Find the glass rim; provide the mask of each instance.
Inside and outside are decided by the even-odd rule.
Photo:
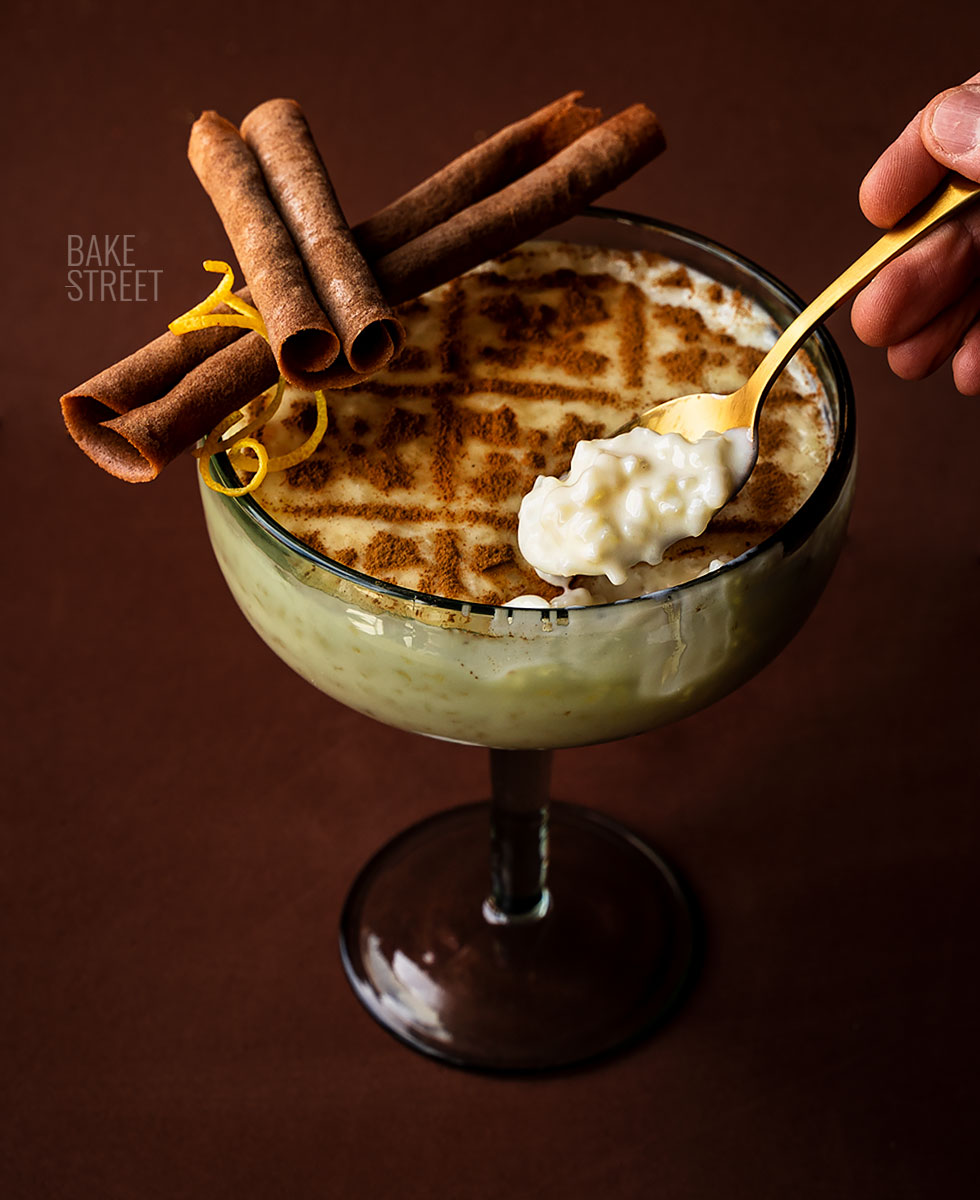
[[[835,382],[838,398],[837,429],[828,465],[814,489],[793,515],[771,535],[708,574],[637,596],[583,606],[528,608],[523,606],[489,605],[430,594],[391,584],[347,566],[320,553],[288,531],[258,504],[251,495],[231,497],[213,494],[235,506],[266,535],[311,564],[358,587],[403,602],[415,609],[423,607],[490,616],[535,611],[544,619],[553,614],[605,610],[654,600],[660,602],[679,592],[696,587],[736,569],[780,543],[795,545],[805,540],[831,508],[850,473],[856,442],[853,386],[842,353],[824,325],[819,325],[809,337],[815,340]],[[752,275],[797,315],[806,304],[791,288],[751,259],[706,236],[662,220],[605,206],[590,206],[552,229],[558,230],[577,219],[596,219],[643,228],[703,251],[707,250],[720,260]],[[240,485],[225,452],[211,458],[211,469],[219,483],[229,487]],[[537,236],[546,238],[551,229]]]

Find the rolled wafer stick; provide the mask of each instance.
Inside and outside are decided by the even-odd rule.
[[[421,294],[569,218],[595,198],[619,184],[665,149],[665,140],[655,113],[638,103],[583,134],[559,153],[511,184],[451,217],[446,221],[374,262],[371,267],[388,300],[394,304]]]
[[[382,257],[520,177],[555,155],[601,121],[601,110],[578,106],[583,92],[573,91],[522,119],[507,126],[456,158],[403,196],[354,227],[353,233],[362,252],[371,260]]]
[[[211,431],[223,418],[270,387],[278,379],[279,369],[265,340],[259,334],[222,326],[179,336],[166,334],[60,399],[67,430],[82,450],[104,470],[131,483],[153,480],[168,463]]]
[[[151,342],[61,397],[61,405],[67,421],[101,421],[153,401],[172,388],[194,367],[244,334],[244,329],[225,326],[198,330],[179,337],[167,331]]]
[[[175,456],[211,431],[219,421],[273,384],[280,367],[260,335],[222,326],[176,337],[168,333],[61,398],[67,429],[91,459],[111,473],[132,481],[151,480]],[[374,263],[373,271],[390,303],[410,299],[568,218],[591,200],[617,185],[664,149],[664,139],[655,115],[642,105],[635,105],[581,136],[528,174],[467,208]],[[238,294],[251,301],[247,288]]]
[[[384,367],[404,343],[404,330],[384,298],[352,236],[301,109],[293,99],[268,100],[248,114],[241,126],[241,135],[258,160],[271,197],[300,254],[315,293],[341,343],[343,357],[336,360],[323,384],[342,387]]]
[[[340,344],[331,323],[313,293],[302,262],[289,233],[269,197],[259,163],[234,126],[212,110],[204,112],[191,129],[188,151],[190,162],[218,212],[267,329],[273,353],[285,378],[299,387],[312,388],[323,386],[323,375],[338,357]]]

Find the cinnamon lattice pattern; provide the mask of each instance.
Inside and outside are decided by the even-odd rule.
[[[426,593],[497,604],[529,591],[551,598],[559,590],[543,583],[520,559],[516,541],[518,504],[538,475],[564,472],[577,440],[607,435],[656,399],[697,390],[721,390],[743,380],[760,356],[725,333],[711,332],[690,298],[699,287],[710,304],[725,299],[719,285],[695,283],[685,270],[656,256],[604,250],[596,271],[594,250],[527,246],[400,309],[409,336],[402,354],[367,386],[330,393],[330,428],[315,456],[260,488],[257,497],[272,514],[323,553],[370,575]],[[770,462],[766,487],[753,503],[726,514],[720,534],[738,542],[737,553],[777,526],[793,482]],[[296,392],[281,429],[269,432],[270,442],[307,432],[315,416],[311,398]],[[800,402],[793,392],[770,401],[764,453],[779,449],[779,404]],[[676,554],[704,548],[680,545]]]

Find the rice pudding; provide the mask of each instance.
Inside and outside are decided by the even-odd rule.
[[[588,244],[608,241],[642,253],[527,247],[408,308],[414,341],[395,367],[356,391],[329,394],[333,431],[315,459],[254,497],[228,498],[201,486],[202,501],[216,557],[237,602],[256,631],[297,672],[336,700],[387,723],[435,737],[500,748],[560,747],[604,741],[654,728],[703,707],[744,682],[792,638],[817,599],[839,554],[853,497],[854,427],[849,382],[832,342],[818,334],[812,359],[797,357],[766,406],[762,463],[744,492],[698,537],[610,592],[656,592],[583,607],[543,610],[484,606],[544,586],[516,554],[517,510],[536,476],[566,470],[575,442],[617,428],[660,395],[729,390],[742,381],[776,337],[776,324],[748,296],[759,297],[784,325],[797,310],[780,285],[695,236],[640,219],[590,215],[564,227]],[[307,398],[293,394],[291,413],[267,436],[295,444],[309,420]],[[685,256],[697,268],[718,273],[731,289],[670,260]],[[221,458],[211,467],[226,485],[236,482]],[[640,283],[655,274],[661,291],[645,295]]]
[[[775,338],[771,320],[741,294],[657,254],[539,241],[524,246],[401,308],[408,336],[406,349],[390,368],[359,388],[329,392],[330,428],[313,459],[267,478],[255,498],[277,521],[321,553],[372,577],[421,593],[498,606],[529,592],[554,601],[563,589],[543,581],[524,559],[517,545],[517,509],[537,478],[566,471],[576,442],[608,436],[634,414],[661,399],[696,391],[729,392],[743,382]],[[826,466],[831,447],[822,387],[806,356],[798,356],[768,400],[761,419],[759,463],[747,487],[703,535],[676,543],[659,566],[635,569],[623,583],[574,578],[570,586],[587,601],[634,596],[694,578],[715,562],[727,562],[775,532],[810,494]],[[263,435],[271,454],[285,451],[313,426],[313,397],[291,390],[282,414]]]

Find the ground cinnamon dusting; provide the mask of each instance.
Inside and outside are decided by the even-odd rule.
[[[409,487],[413,477],[410,468],[395,452],[390,451],[383,455],[371,457],[366,454],[358,461],[356,473],[369,481],[379,490],[386,493],[396,489]]]
[[[667,372],[670,379],[677,381],[694,381],[698,380],[706,363],[708,352],[704,346],[688,346],[683,350],[669,352],[659,356],[658,360]]]
[[[586,349],[578,350],[567,348],[563,348],[560,354],[548,355],[549,364],[561,368],[571,374],[583,377],[593,377],[601,374],[609,362],[608,356]]]
[[[425,350],[418,346],[406,345],[399,355],[389,365],[388,370],[396,373],[403,372],[419,372],[425,369],[429,364],[429,357]]]
[[[385,531],[379,531],[373,537],[365,550],[364,561],[364,569],[374,575],[382,575],[386,572],[419,565],[423,561],[416,539],[397,536]]]
[[[630,400],[610,390],[589,386],[578,386],[501,376],[491,380],[486,378],[473,378],[450,381],[441,380],[425,383],[394,384],[383,380],[372,380],[370,392],[374,396],[391,400],[446,397],[455,400],[488,393],[525,400],[542,399],[554,399],[563,401],[596,403],[608,407],[629,407]]]
[[[441,361],[442,369],[445,374],[463,376],[466,372],[466,347],[462,335],[462,326],[465,309],[465,293],[460,281],[456,280],[449,286],[447,302],[445,306],[443,320],[443,337],[441,345]]]
[[[462,436],[474,437],[490,445],[512,447],[518,445],[521,438],[521,430],[513,409],[505,404],[490,412],[469,412],[458,410],[457,414],[460,431]]]
[[[764,409],[759,431],[760,445],[760,455],[764,458],[771,457],[788,444],[789,431],[790,427],[787,420]]]
[[[480,358],[489,363],[510,369],[517,369],[526,360],[526,349],[522,346],[499,347],[495,346],[482,346],[479,351]]]
[[[478,545],[473,552],[472,564],[474,569],[483,575],[501,566],[512,563],[514,559],[514,553],[511,547],[504,544]]]
[[[460,595],[462,585],[459,574],[461,562],[456,534],[451,530],[442,529],[436,532],[434,540],[434,551],[430,569],[423,574],[420,583],[420,589],[432,595],[447,596]]]
[[[799,488],[798,480],[785,472],[773,462],[759,462],[753,472],[752,481],[752,498],[761,522],[771,521],[778,525],[784,522],[788,514],[795,506]]]
[[[382,449],[396,448],[404,443],[423,436],[427,427],[427,418],[425,412],[411,411],[397,406],[388,410],[384,423],[375,444]]]
[[[346,566],[353,567],[357,562],[359,555],[356,547],[350,546],[339,549],[335,547],[328,545],[318,530],[314,529],[305,533],[303,538],[313,549]]]
[[[287,472],[287,479],[291,487],[304,490],[315,491],[321,490],[330,478],[331,472],[330,464],[319,458],[310,458],[291,468]]]
[[[638,388],[642,383],[646,352],[645,346],[646,324],[644,319],[645,297],[637,285],[629,282],[625,289],[620,309],[619,338],[621,361],[628,386]]]
[[[315,426],[317,417],[316,406],[312,400],[295,405],[289,415],[282,419],[282,423],[286,428],[293,429],[305,437],[312,433]]]
[[[553,447],[559,456],[570,458],[575,446],[579,441],[588,440],[603,436],[605,430],[601,422],[587,422],[576,413],[568,413],[553,438]]]
[[[517,463],[510,455],[498,452],[490,452],[486,458],[485,470],[472,482],[472,490],[482,498],[493,504],[503,504],[513,495],[522,496],[527,489],[525,472],[520,470]]]
[[[570,271],[558,271],[521,280],[522,287],[548,294],[548,301],[534,304],[524,302],[505,276],[490,275],[494,287],[511,286],[505,294],[485,296],[479,303],[478,312],[496,325],[498,335],[505,345],[488,345],[480,348],[481,357],[495,364],[512,370],[538,361],[578,377],[593,379],[608,366],[608,356],[582,346],[587,327],[608,320],[609,313],[594,281],[602,278],[604,289],[611,281],[608,277],[580,276]],[[552,302],[550,288],[561,289]],[[631,331],[634,336],[638,333],[636,326]]]
[[[440,498],[448,500],[454,496],[455,466],[462,443],[462,431],[452,402],[447,397],[439,396],[434,403],[435,433],[433,441],[431,468],[433,480]]]
[[[690,289],[693,287],[691,278],[687,270],[682,267],[678,267],[673,271],[661,277],[659,281],[662,286]]]
[[[740,347],[736,354],[735,360],[740,368],[748,378],[765,357],[765,352],[751,347]]]
[[[537,579],[516,548],[517,507],[538,474],[561,474],[578,442],[608,435],[653,400],[687,391],[731,390],[733,369],[741,372],[762,355],[738,345],[732,335],[708,328],[700,312],[689,304],[654,303],[632,281],[594,272],[523,270],[520,250],[492,271],[481,271],[445,288],[437,300],[399,308],[400,315],[419,309],[421,341],[409,344],[399,361],[365,387],[331,394],[331,426],[314,458],[289,471],[276,507],[305,531],[312,520],[323,533],[301,534],[326,555],[385,581],[422,592],[497,605],[528,591],[552,600],[560,590]],[[777,530],[800,500],[798,480],[778,468],[757,471],[743,493],[749,504],[726,510],[710,527],[711,540],[692,539],[669,550],[668,559],[719,552],[731,558]],[[770,395],[759,431],[763,458],[787,448],[792,406],[804,402],[791,387],[780,386]],[[731,295],[718,285],[697,284],[684,268],[673,267],[657,282],[714,296],[718,304]],[[300,431],[315,420],[315,406],[300,399],[282,425]],[[328,546],[332,524],[343,549]],[[634,270],[637,256],[621,256]],[[649,255],[659,268],[666,260]]]

